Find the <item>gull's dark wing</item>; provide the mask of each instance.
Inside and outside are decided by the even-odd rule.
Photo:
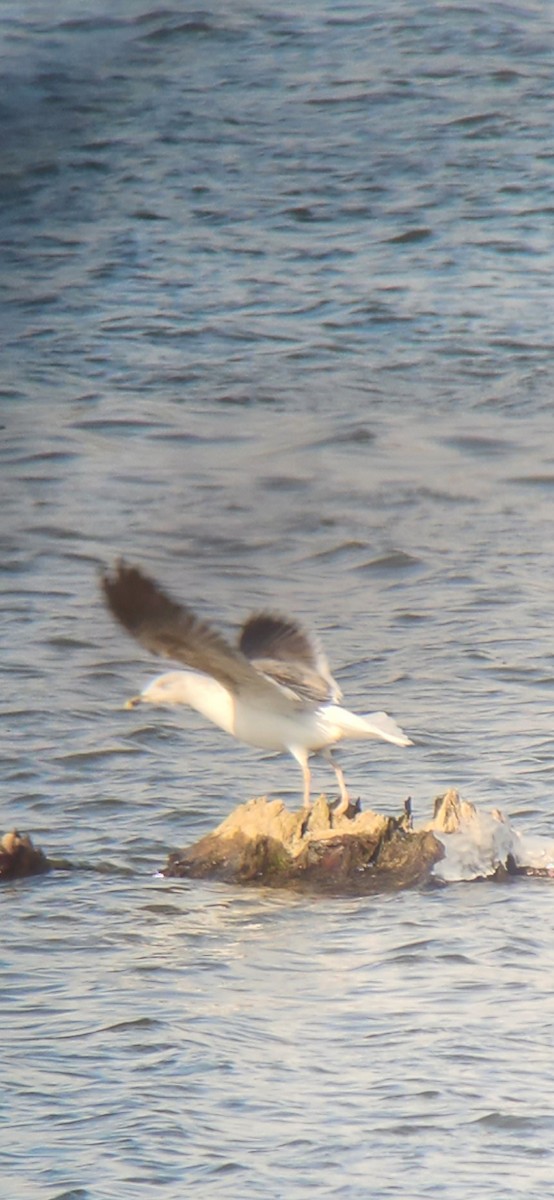
[[[242,627],[239,640],[239,649],[260,671],[281,684],[292,688],[299,696],[318,702],[341,699],[341,692],[330,672],[329,666],[317,639],[294,620],[276,614],[261,612],[250,616]]]
[[[268,679],[291,691],[301,700],[310,704],[320,705],[338,698],[335,692],[330,689],[328,681],[317,672],[308,667],[274,659],[257,658],[252,661],[252,665]]]
[[[102,587],[107,604],[115,617],[143,646],[151,652],[212,676],[236,694],[249,692],[254,701],[271,703],[276,710],[290,712],[295,703],[295,695],[283,691],[281,686],[259,673],[244,654],[230,646],[221,635],[186,606],[176,603],[151,579],[140,570],[120,562],[112,574],[105,573],[102,578]]]

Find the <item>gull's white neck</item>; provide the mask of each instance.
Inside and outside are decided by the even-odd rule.
[[[155,678],[141,693],[142,701],[158,705],[188,705],[227,732],[233,734],[235,725],[235,706],[232,694],[220,682],[205,674],[194,671],[174,671]]]

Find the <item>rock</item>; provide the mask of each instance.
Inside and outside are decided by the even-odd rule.
[[[290,812],[280,800],[254,799],[238,807],[212,832],[190,847],[172,854],[162,873],[167,877],[212,878],[234,883],[250,883],[341,894],[365,894],[420,885],[428,881],[434,864],[444,855],[444,849],[431,831],[413,832],[407,810],[398,820],[369,811],[350,813],[337,818],[325,797],[320,796],[307,817],[304,811]]]
[[[22,836],[15,830],[4,835],[0,842],[0,880],[11,880],[31,875],[46,873],[51,869],[46,857],[40,849],[35,848],[29,836]]]

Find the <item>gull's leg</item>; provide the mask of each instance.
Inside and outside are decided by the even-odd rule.
[[[335,772],[340,790],[340,799],[339,804],[335,810],[335,815],[342,815],[347,812],[350,802],[350,797],[346,785],[343,772],[339,765],[335,761],[330,750],[329,749],[322,751],[323,757],[329,762]]]
[[[299,764],[302,770],[303,778],[303,808],[308,811],[311,809],[311,774],[308,763],[308,753],[301,747],[289,747],[290,752]]]
[[[306,761],[302,768],[303,772],[304,789],[303,792],[303,807],[309,811],[311,808],[311,774],[307,758]]]

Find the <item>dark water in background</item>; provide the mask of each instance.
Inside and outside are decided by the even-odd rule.
[[[271,4],[11,3],[0,5],[2,334],[1,493],[3,829],[17,826],[82,869],[2,889],[2,1186],[8,1200],[177,1200],[181,1197],[439,1197],[455,1200],[553,1195],[553,896],[549,884],[458,885],[439,891],[341,903],[154,879],[169,847],[191,842],[244,798],[267,790],[294,801],[301,782],[296,764],[236,746],[197,719],[123,712],[121,706],[155,666],[111,625],[98,600],[96,569],[121,553],[145,565],[189,603],[232,626],[253,606],[290,610],[318,629],[352,708],[387,708],[418,742],[411,751],[351,744],[341,756],[353,794],[393,813],[411,792],[418,817],[429,817],[433,795],[453,784],[484,807],[496,804],[529,833],[552,834],[554,379],[553,360],[554,14],[550,4],[331,3]],[[329,786],[327,770],[315,766],[315,786]]]

